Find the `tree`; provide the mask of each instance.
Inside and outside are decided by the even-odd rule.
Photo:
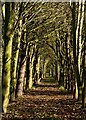
[[[12,64],[11,68],[12,66],[11,79],[10,85],[11,83],[10,91],[10,95],[11,93],[10,98],[11,101],[15,100],[16,94],[16,90],[17,76],[17,67],[18,63],[19,51],[21,39],[22,33],[22,20],[20,20],[19,23],[17,30],[18,28],[18,36],[16,33],[15,36],[17,36],[15,40],[15,38],[13,39],[12,48],[12,61],[11,66]],[[22,3],[19,9],[19,5],[18,8],[14,11],[18,14],[16,16],[19,14],[21,14],[22,10],[21,11],[22,7]]]
[[[2,26],[1,28],[2,24],[2,16],[1,5],[1,1],[0,4],[0,114],[1,112],[2,114],[2,65],[3,67],[2,58],[2,44],[3,40],[2,39],[2,34],[1,36],[2,32]],[[0,119],[1,117],[1,113],[0,115]]]
[[[11,73],[11,65],[12,51],[12,43],[14,34],[13,30],[14,16],[13,12],[12,3],[6,2],[4,7],[4,11],[3,12],[5,11],[5,18],[4,33],[4,46],[3,61],[3,77],[2,86],[3,84],[2,93],[2,98],[3,102],[2,100],[3,104],[2,102],[3,106],[3,111],[5,112],[7,111],[7,107],[9,102],[10,88]]]
[[[26,25],[26,27],[22,33],[22,37],[23,41],[21,41],[21,50],[20,57],[21,55],[20,60],[19,67],[18,76],[16,90],[17,88],[17,97],[22,96],[23,92],[24,79],[26,71],[26,64],[27,58],[28,48],[27,35],[27,31],[26,33],[27,27]],[[26,18],[25,21],[27,20]]]

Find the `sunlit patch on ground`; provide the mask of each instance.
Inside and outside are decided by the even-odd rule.
[[[60,90],[56,85],[57,84],[40,84],[39,86],[34,89],[30,90],[27,94],[25,94],[20,98],[16,99],[16,101],[15,101],[9,105],[7,114],[3,114],[2,120],[31,120],[29,119],[38,120],[42,120],[40,119],[45,118],[47,120],[80,120],[86,120],[86,109],[81,109],[79,104],[76,103],[76,101],[72,100],[72,98],[70,94],[67,94],[67,92],[61,91]]]

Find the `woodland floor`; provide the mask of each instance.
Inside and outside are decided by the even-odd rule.
[[[67,91],[63,91],[54,83],[42,83],[38,85],[27,93],[22,96],[21,98],[17,98],[15,101],[10,104],[9,103],[8,112],[6,114],[2,114],[2,120],[43,120],[41,119],[50,120],[86,120],[86,108],[84,108],[82,109],[80,104],[76,101],[72,99],[72,97]]]

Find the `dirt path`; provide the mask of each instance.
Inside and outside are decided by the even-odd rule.
[[[76,101],[72,100],[72,98],[70,94],[68,96],[67,93],[60,90],[59,90],[57,86],[53,84],[51,85],[46,85],[40,84],[42,85],[36,86],[38,87],[31,90],[25,95],[24,95],[20,98],[16,99],[16,101],[15,101],[9,105],[8,109],[8,113],[3,115],[3,116],[2,120],[40,120],[44,118],[46,119],[44,120],[86,120],[86,109],[81,109],[79,104],[76,103]]]

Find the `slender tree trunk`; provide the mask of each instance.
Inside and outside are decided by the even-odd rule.
[[[25,49],[23,49],[23,53],[21,55],[21,60],[19,68],[18,78],[17,82],[16,91],[16,96],[18,97],[22,95],[23,94],[23,90],[24,86],[23,87],[24,83],[24,79],[26,71],[26,66],[27,54],[27,50],[28,48],[25,44]],[[25,51],[25,52],[24,53],[24,51]]]
[[[31,89],[33,85],[33,68],[35,57],[34,53],[35,55],[34,50],[34,46],[32,46],[30,53],[30,63],[29,70],[30,68],[29,72],[30,70],[29,81],[29,89]]]
[[[30,69],[29,71],[30,63],[30,53],[29,55],[30,51],[30,46],[28,46],[28,53],[26,65],[26,91],[28,91],[29,87],[29,81]]]
[[[68,44],[68,32],[65,37],[65,44],[66,52],[65,50],[66,54],[66,57],[68,61],[64,60],[64,85],[65,89],[68,89],[68,85],[69,81],[68,76],[69,73],[68,68],[69,59],[68,58],[68,48],[69,50],[68,46],[69,42]]]
[[[40,59],[41,59],[39,55],[38,59],[37,68],[36,66],[37,72],[37,77],[38,75],[37,80],[38,85],[39,84],[41,79],[40,76],[41,78],[40,74],[40,70],[41,72],[40,67]]]
[[[57,70],[58,66],[57,61],[55,63],[55,79],[57,82],[58,78],[58,70],[57,72],[58,68]]]
[[[38,62],[38,48],[36,44],[35,46],[35,55],[34,53],[35,57],[35,58],[33,66],[33,84],[35,87],[36,84],[38,75],[36,67]]]
[[[2,90],[2,94],[3,104],[2,102],[3,106],[3,112],[6,113],[7,112],[7,108],[9,101],[10,91],[10,87],[11,73],[11,65],[12,51],[12,44],[13,36],[14,36],[11,30],[8,30],[10,29],[8,28],[13,26],[13,22],[12,24],[11,20],[13,20],[12,17],[10,21],[10,17],[11,13],[10,9],[12,9],[10,7],[11,3],[5,3],[5,20],[4,33],[5,31],[4,39],[5,43],[4,41],[5,45],[4,43],[5,47],[4,48],[3,63],[3,79],[2,86],[3,86]],[[8,25],[9,23],[9,21],[11,25],[10,26]]]
[[[55,47],[56,51],[56,59],[57,57],[55,64],[55,80],[58,81],[58,54],[59,56],[58,49],[57,39],[57,37],[55,41],[56,45],[56,49]]]
[[[77,21],[78,19],[76,29],[76,56],[78,60],[79,48],[79,36],[80,24],[81,11],[81,1],[83,0],[79,0],[79,7],[78,12],[78,16]]]
[[[28,51],[28,46],[27,39],[26,28],[25,26],[24,32],[22,38],[24,40],[24,44],[22,41],[21,45],[22,43],[22,49],[21,53],[22,51],[21,55],[21,59],[19,69],[18,80],[16,90],[17,88],[17,97],[22,96],[24,89],[24,85],[25,81],[23,80],[25,80],[26,66],[27,57]],[[24,22],[25,22],[25,21],[24,20]]]
[[[3,65],[2,60],[2,34],[1,36],[2,32],[2,16],[1,5],[1,1],[0,4],[0,118],[1,120],[2,107],[2,67]]]
[[[18,58],[19,54],[20,42],[22,33],[21,28],[22,24],[22,20],[20,20],[19,28],[18,37],[17,44],[16,53],[13,58],[13,63],[12,74],[11,87],[11,92],[12,90],[11,95],[11,99],[10,97],[11,101],[15,100],[16,89],[17,77],[17,70]]]
[[[82,32],[82,30],[84,15],[84,0],[83,1],[82,5],[81,2],[81,0],[79,2],[79,6],[78,19],[76,31],[75,30],[75,22],[76,24],[75,19],[75,3],[73,3],[72,15],[73,17],[72,23],[73,25],[73,50],[74,62],[75,76],[76,91],[75,96],[76,99],[80,100],[83,99],[79,97],[83,96],[79,94],[83,94],[80,92],[82,91],[81,88],[81,83],[80,76],[81,72],[80,71],[81,59],[81,55],[82,45],[81,41],[82,35],[81,36]],[[81,9],[81,5],[82,7],[82,12]]]
[[[80,69],[81,63],[81,59],[82,45],[82,29],[83,25],[84,15],[85,11],[84,13],[84,8],[85,4],[84,6],[85,0],[83,0],[82,3],[82,7],[81,16],[80,25],[79,38],[79,49],[78,62],[78,66],[80,77],[80,82],[81,84],[79,86],[79,96],[78,97],[79,101],[82,101],[82,86],[81,73],[81,67]]]
[[[85,43],[84,47],[85,45],[84,50],[84,72],[83,81],[83,85],[82,88],[83,86],[82,91],[82,107],[86,107],[86,34],[85,36]],[[86,28],[85,27],[85,29],[86,29]]]
[[[22,96],[23,92],[23,86],[25,74],[26,64],[26,59],[24,59],[20,65],[21,65],[20,68],[19,73],[18,84],[17,93],[17,97]]]
[[[44,71],[43,75],[45,79],[46,77],[46,71],[47,65],[49,61],[50,60],[46,58],[45,61],[44,66],[44,70],[43,73]]]
[[[76,30],[75,17],[75,9],[76,11],[75,6],[76,8],[75,4],[77,4],[73,2],[72,15],[72,26],[73,40],[73,52],[74,62],[74,66],[75,80],[75,84],[76,88],[75,86],[76,90],[75,88],[76,92],[75,90],[75,95],[74,95],[77,100],[78,98],[78,93],[79,79],[79,75],[77,61],[77,49],[76,45],[77,47],[76,34],[77,33]]]
[[[71,88],[71,66],[70,68],[71,62],[71,61],[70,57],[71,59],[70,55],[71,57],[70,52],[70,29],[68,29],[68,33],[66,34],[68,34],[67,41],[67,48],[68,60],[68,80],[69,78],[68,83],[68,92]]]
[[[86,33],[85,35],[86,31],[86,26],[85,28],[86,24],[86,14],[85,14],[84,20],[84,32],[85,30],[84,35],[84,62],[83,60],[84,64],[83,77],[82,91],[82,107],[86,107]],[[86,8],[86,3],[85,2],[85,7]],[[85,9],[85,12],[86,13],[86,9]]]

